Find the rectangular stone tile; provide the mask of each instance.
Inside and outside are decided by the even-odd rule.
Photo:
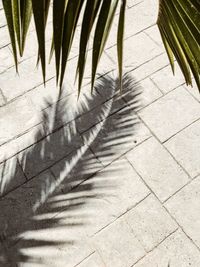
[[[0,207],[1,211],[0,218],[0,229],[2,234],[6,230],[6,235],[9,240],[9,237],[13,237],[13,243],[15,238],[20,237],[18,236],[23,234],[26,230],[30,230],[28,228],[31,222],[31,218],[33,215],[33,210],[35,205],[41,203],[51,184],[55,180],[53,176],[48,172],[46,172],[35,178],[35,179],[31,180],[15,190],[11,192],[0,200]]]
[[[159,139],[162,143],[178,132],[199,118],[200,118],[200,106],[198,102],[181,86],[153,103],[149,106],[145,108],[139,113],[141,117],[144,121]]]
[[[7,68],[14,66],[14,61],[13,56],[9,48],[7,47],[2,48],[4,49],[0,49],[0,73],[4,71],[6,71]],[[3,75],[2,73],[1,76]]]
[[[138,260],[146,254],[143,248],[135,237],[130,228],[122,218],[120,218],[106,228],[101,232],[94,236],[93,241],[94,245],[99,253],[103,259],[107,267],[128,267],[135,263]]]
[[[12,255],[11,259],[8,259],[13,263],[23,263],[23,266],[31,266],[32,262],[36,262],[40,265],[51,266],[66,266],[70,267],[78,264],[94,252],[87,241],[79,229],[81,225],[73,212],[69,213],[69,217],[66,217],[65,224],[64,223],[64,215],[57,217],[55,216],[59,213],[57,207],[59,202],[54,202],[51,196],[43,207],[42,205],[55,183],[55,179],[47,172],[37,177],[34,178],[4,201],[0,201],[2,217],[0,216],[1,223],[0,227],[3,228],[7,222],[6,234],[7,232],[7,240],[5,240],[7,247],[7,255]],[[72,205],[68,207],[68,211],[73,211],[73,205]],[[20,237],[20,241],[16,245],[15,235],[19,239]],[[1,246],[0,255],[3,256],[4,249]],[[9,237],[13,238],[8,244]],[[35,213],[35,209],[39,207],[40,208]],[[9,205],[11,205],[10,209],[8,212]],[[70,220],[70,214],[73,215]],[[27,261],[23,261],[24,257]]]
[[[80,127],[87,127],[87,124],[93,123],[92,125],[98,122],[97,117],[101,115],[100,111],[102,110],[101,105],[104,101],[104,99],[96,90],[91,94],[89,87],[84,87],[78,99],[78,92],[74,92],[66,96],[62,97],[57,102],[43,110],[41,114],[47,122],[47,124],[54,124],[52,130],[56,129],[74,120],[74,122],[76,129],[81,131]],[[90,117],[88,122],[89,114],[94,113],[93,109],[96,110],[96,114]]]
[[[132,68],[136,68],[137,67],[158,55],[162,52],[162,51],[159,46],[154,43],[148,36],[143,33],[139,33],[138,35],[133,36],[129,38],[124,41],[124,67]],[[117,65],[117,50],[116,46],[115,46],[105,51],[113,60]]]
[[[110,116],[115,113],[119,110],[126,106],[126,104],[122,98],[117,96],[112,99],[105,102],[100,105],[99,105],[88,112],[84,114],[79,118],[76,121],[77,128],[80,133],[82,133],[86,131],[92,127],[100,122],[105,120]]]
[[[148,77],[159,70],[160,69],[168,65],[169,63],[169,61],[165,52],[163,52],[153,58],[152,58],[146,62],[145,62],[139,66],[135,68],[132,68],[131,73],[137,80],[138,82]]]
[[[56,78],[54,78],[47,81],[45,86],[45,88],[43,84],[32,90],[27,93],[26,92],[26,97],[30,100],[35,107],[36,109],[40,111],[45,109],[51,105],[55,103],[61,99],[65,96],[69,95],[73,93],[73,89],[68,85],[64,83],[62,90],[62,93],[59,99],[59,96],[60,90],[56,85]]]
[[[163,48],[163,49],[165,52],[164,48],[165,49],[163,44],[161,36],[157,25],[154,25],[148,28],[149,29],[144,30],[144,33],[148,35],[151,39],[153,39],[155,43],[156,43]]]
[[[127,9],[126,16],[126,22],[125,20],[126,25],[125,32],[127,37],[134,35],[139,32],[150,26],[155,24],[156,22],[157,17],[156,16],[158,12],[158,7],[153,0],[148,0],[150,1],[133,1],[134,6],[131,7],[133,8]],[[138,43],[134,44],[137,45],[137,44]]]
[[[133,231],[133,232],[136,237],[147,251],[150,251],[175,230],[177,229],[177,225],[162,206],[159,202],[154,196],[150,195],[144,200],[140,203],[134,208],[124,215],[125,219]]]
[[[34,88],[42,84],[43,84],[42,72],[39,64],[39,68],[35,68],[36,64],[37,57],[36,56],[26,60],[19,64],[19,75],[16,74],[16,71],[14,67],[13,67],[9,69],[1,75],[0,83],[0,87],[1,89],[8,101],[10,101],[17,97]],[[48,65],[48,70],[46,78],[47,80],[54,76],[55,76],[55,72],[52,67],[52,65]]]
[[[160,70],[153,75],[152,74],[151,78],[154,82],[160,89],[163,93],[166,93],[180,86],[181,85],[185,84],[185,80],[180,68],[176,62],[175,63],[175,75],[173,75],[172,70],[170,65]]]
[[[59,215],[61,219],[66,217],[68,222],[77,221],[82,224],[82,232],[87,233],[88,237],[93,235],[108,225],[125,212],[133,207],[148,195],[149,191],[141,181],[128,162],[123,159],[119,159],[101,171],[95,174],[92,178],[88,179],[77,187],[72,191],[68,193],[67,197],[61,201],[57,205],[65,204],[65,210]],[[68,188],[67,181],[67,176],[61,185],[62,191],[65,197]],[[79,177],[77,174],[77,178],[81,179],[82,174],[80,171]],[[75,209],[69,209],[70,206],[75,207]],[[63,219],[63,223],[65,223],[65,219]]]
[[[39,118],[38,114],[32,105],[30,105],[30,104],[26,98],[20,98],[15,101],[0,108],[0,127],[1,131],[0,136],[0,145],[25,132],[40,122],[40,118]]]
[[[51,134],[47,137],[36,144],[30,147],[25,151],[21,152],[19,155],[20,161],[22,164],[23,169],[28,178],[30,178],[36,175],[40,172],[51,166],[78,148],[82,145],[82,141],[79,135],[75,131],[72,124],[69,124],[54,133]]]
[[[161,201],[165,201],[168,198],[188,182],[190,180],[186,174],[165,149],[159,143],[155,138],[151,138],[141,144],[126,154],[127,159],[128,159],[145,181],[150,187]]]
[[[185,85],[184,86],[188,91],[190,93],[194,96],[197,100],[198,101],[200,102],[200,93],[196,83],[194,79],[193,82],[193,87]]]
[[[139,101],[140,101],[140,106],[137,108],[140,109],[141,109],[150,104],[157,99],[162,96],[162,93],[148,77],[140,82],[139,81],[137,86],[141,88],[141,93]],[[132,105],[132,101],[134,104],[135,98],[133,98],[129,97],[129,94],[126,94],[124,97],[127,102]],[[132,92],[129,93],[132,94]]]
[[[1,9],[3,9],[2,2],[0,2],[0,9],[1,7],[0,16],[0,28],[5,26],[7,24],[4,10]]]
[[[151,252],[140,261],[136,264],[135,263],[134,267],[153,267],[157,266],[162,267],[167,267],[168,265],[174,267],[187,267],[192,266],[196,267],[200,265],[200,256],[199,251],[193,244],[184,234],[182,231],[179,230],[169,237],[167,239]]]
[[[37,125],[18,137],[18,138],[13,139],[7,143],[3,145],[0,146],[0,162],[2,162],[9,158],[10,158],[28,147],[29,147],[35,143],[43,138],[46,134],[45,132],[42,124],[38,124],[40,125]]]
[[[77,152],[73,153],[72,153],[68,156],[54,165],[51,169],[56,179],[59,183],[60,183],[59,188],[63,190],[61,191],[66,193],[74,187],[78,185],[93,175],[98,171],[103,168],[102,164],[98,161],[88,147],[84,146]]]
[[[170,213],[174,216],[177,221],[181,226],[189,237],[195,242],[198,247],[200,247],[200,218],[198,210],[200,209],[200,177],[198,177],[198,178],[194,180],[180,191],[177,194],[167,201],[166,206]]]
[[[106,120],[98,124],[87,131],[83,135],[84,142],[88,144],[97,157],[102,163],[105,166],[111,162],[115,159],[151,136],[147,128],[141,122],[138,118],[134,110],[130,107],[126,107],[111,116]]]
[[[9,45],[10,41],[8,29],[7,27],[4,27],[0,28],[0,37],[1,35],[0,44],[0,48],[4,47],[5,46]]]
[[[23,173],[21,168],[18,163],[16,158],[13,158],[1,164],[0,165],[0,197],[10,191],[14,189],[22,184],[26,181],[26,179]]]
[[[77,267],[106,267],[103,261],[100,256],[99,256],[97,252],[96,252],[90,256],[81,263],[82,264],[77,265]]]
[[[200,160],[198,152],[200,151],[200,145],[199,141],[200,137],[200,121],[198,121],[193,124],[182,131],[175,136],[173,137],[165,144],[168,149],[173,155],[176,159],[186,170],[190,175],[192,177],[194,177],[200,173]]]
[[[2,94],[1,93],[0,91],[0,107],[4,105],[5,104],[5,100]]]

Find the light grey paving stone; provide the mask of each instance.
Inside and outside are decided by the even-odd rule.
[[[4,10],[1,9],[3,9],[2,2],[0,2],[0,9],[1,7],[0,16],[0,28],[5,26],[6,24],[6,20]]]
[[[96,252],[90,256],[81,263],[82,264],[77,265],[77,267],[106,267],[103,261],[100,256],[99,256],[97,252]]]
[[[6,71],[7,68],[14,66],[14,61],[13,56],[9,48],[7,47],[2,48],[4,49],[0,49],[0,73],[4,71]],[[1,75],[2,77],[2,74]]]
[[[7,27],[4,27],[0,28],[0,37],[1,35],[0,44],[0,48],[4,47],[8,45],[9,45],[10,41],[8,29]]]
[[[51,168],[54,175],[59,184],[59,188],[63,190],[61,191],[66,193],[74,187],[78,185],[93,175],[98,171],[103,168],[102,164],[96,159],[93,153],[86,147],[82,147],[79,151],[71,154],[62,160],[60,161]]]
[[[102,163],[105,166],[137,145],[150,137],[151,135],[147,128],[141,122],[138,118],[133,108],[128,106],[128,107],[122,109],[108,118],[102,122],[93,127],[87,131],[82,135],[85,143],[89,145],[97,157]]]
[[[200,173],[200,159],[198,154],[200,147],[199,141],[200,137],[200,121],[198,121],[193,124],[187,128],[182,131],[167,142],[166,141],[166,146],[176,159],[186,170],[190,175],[192,177],[194,177]]]
[[[177,229],[177,225],[166,211],[159,202],[154,196],[150,195],[144,200],[140,203],[134,208],[124,215],[125,219],[133,231],[133,232],[136,237],[141,243],[146,250],[146,251],[150,251],[169,235]]]
[[[7,223],[5,230],[6,238],[2,244],[1,242],[1,251],[0,249],[1,260],[4,259],[9,262],[21,264],[24,266],[31,266],[35,261],[41,266],[73,266],[81,262],[92,253],[94,252],[85,238],[84,240],[85,234],[80,231],[82,223],[80,222],[79,209],[76,216],[76,206],[73,207],[72,202],[68,209],[67,214],[62,213],[62,216],[58,216],[60,212],[58,204],[62,205],[62,209],[66,208],[66,203],[57,200],[62,197],[69,198],[66,194],[62,196],[59,192],[55,192],[44,205],[42,205],[52,188],[56,181],[53,176],[51,176],[49,172],[46,172],[31,180],[25,185],[18,190],[14,191],[10,196],[0,202],[2,212],[1,213],[1,229]],[[39,206],[40,208],[35,211]],[[20,240],[16,242],[19,238]]]
[[[138,82],[138,86],[141,87],[141,93],[140,98],[142,99],[139,99],[140,103],[141,103],[138,109],[141,109],[150,104],[157,99],[162,96],[162,94],[161,92],[148,77],[140,82]],[[129,98],[129,94],[132,94],[132,92],[130,92],[124,96],[125,100],[131,105],[134,104],[135,99],[133,99]]]
[[[198,210],[200,209],[200,177],[199,177],[193,181],[174,196],[165,204],[170,213],[174,216],[177,221],[181,226],[189,237],[195,242],[198,247],[200,247],[200,218]]]
[[[16,158],[13,158],[1,164],[0,165],[0,196],[2,196],[8,192],[14,189],[22,184],[26,181],[26,179],[23,173],[21,168],[18,163]]]
[[[74,150],[78,149],[83,144],[81,139],[74,128],[73,122],[64,127],[57,131],[51,134],[46,138],[35,144],[19,154],[19,158],[23,168],[24,172],[28,178],[30,178],[36,175],[40,172],[50,167],[57,162],[63,158],[68,155]]]
[[[153,75],[152,74],[151,78],[164,94],[180,86],[181,85],[185,84],[184,76],[183,75],[177,63],[175,63],[175,75],[173,75],[172,70],[170,65],[164,68]]]
[[[36,57],[32,57],[24,61],[20,64],[19,65],[19,71],[20,75],[17,75],[16,72],[15,67],[13,67],[8,70],[1,75],[0,83],[0,87],[1,89],[8,101],[10,101],[17,97],[34,88],[44,83],[43,82],[41,67],[37,68],[35,67],[36,63]],[[52,64],[48,66],[48,70],[46,79],[48,80],[49,79],[55,75],[55,71],[53,69]]]
[[[188,91],[190,93],[200,102],[200,93],[198,88],[194,80],[193,81],[193,87],[185,85],[184,86]]]
[[[126,22],[126,26],[125,30],[126,34],[125,36],[128,37],[134,35],[139,32],[155,24],[157,19],[156,16],[158,12],[158,5],[155,4],[155,1],[151,0],[147,1],[133,1],[134,6],[126,11],[126,19],[125,24]],[[136,44],[132,44],[137,46],[137,42]],[[136,3],[140,2],[139,3],[139,4]]]
[[[143,256],[146,254],[143,248],[135,237],[130,228],[122,217],[106,228],[101,232],[94,236],[93,241],[94,245],[99,253],[103,259],[107,267],[114,267],[112,266],[121,267],[128,267],[133,264]]]
[[[149,186],[161,201],[164,201],[186,184],[189,180],[189,178],[179,165],[175,161],[172,157],[162,146],[155,138],[151,138],[141,144],[126,154],[127,159],[128,159]]]
[[[75,88],[75,90],[78,90],[78,86],[77,82],[78,78],[75,83],[75,81],[77,65],[77,57],[69,60],[67,65],[66,70],[64,81],[68,84],[73,88]],[[113,70],[117,69],[117,67],[116,63],[111,60],[106,53],[103,53],[98,65],[97,74],[98,75],[99,73],[99,76],[106,75],[106,73],[110,72]],[[87,59],[85,68],[85,72],[82,84],[82,88],[91,84],[91,73],[92,55],[92,51],[88,51]],[[90,91],[92,90],[90,89],[89,89]]]
[[[137,67],[132,69],[131,72],[132,75],[136,78],[138,82],[148,77],[154,73],[155,73],[160,69],[168,65],[169,63],[169,61],[165,52],[158,55]]]
[[[149,106],[145,108],[140,112],[140,116],[149,127],[159,139],[162,143],[190,124],[199,118],[200,118],[200,106],[198,102],[181,86],[155,102]]]
[[[163,48],[164,51],[164,47],[160,33],[157,25],[154,25],[150,27],[143,32],[145,33],[152,39],[160,46]]]
[[[167,239],[151,252],[140,261],[136,264],[135,263],[134,267],[153,267],[157,266],[161,267],[165,267],[169,265],[173,267],[188,267],[193,266],[191,267],[196,267],[200,265],[200,256],[199,251],[190,240],[186,237],[182,231],[178,230],[177,232],[167,238]]]
[[[36,266],[34,262],[37,262],[37,265],[42,266],[46,266],[53,267],[57,266],[62,267],[70,267],[79,266],[80,261],[81,262],[93,252],[93,251],[87,243],[87,240],[80,240],[72,242],[72,241],[66,242],[60,245],[58,240],[58,236],[62,237],[62,240],[66,239],[70,239],[70,231],[66,230],[66,231],[62,229],[62,232],[57,230],[55,234],[51,237],[51,232],[48,232],[44,243],[49,244],[45,246],[39,247],[35,246],[27,247],[23,248],[21,255],[20,255],[22,259],[24,257],[28,260],[24,261],[19,259],[20,266],[25,267],[34,267]],[[38,243],[40,243],[40,236],[36,236],[38,240]],[[20,248],[20,243],[15,246]],[[25,239],[24,241],[25,244],[28,243]],[[51,241],[55,239],[57,241]],[[54,242],[56,244],[50,244]],[[36,241],[37,245],[37,239]]]
[[[106,120],[107,118],[121,109],[126,106],[126,104],[122,98],[117,96],[112,99],[107,101],[106,102],[101,104],[94,108],[90,111],[84,114],[79,118],[76,121],[77,128],[80,133],[82,133],[86,131],[95,125],[102,121]]]
[[[41,113],[44,118],[44,120],[48,122],[48,124],[52,124],[54,121],[53,129],[51,126],[51,130],[56,129],[74,120],[74,123],[77,129],[81,131],[81,126],[87,129],[87,125],[88,123],[93,125],[98,122],[98,118],[103,114],[100,113],[103,108],[101,105],[105,101],[103,96],[101,96],[95,89],[91,95],[90,90],[89,86],[84,87],[78,98],[78,92],[74,92],[67,96],[62,97],[60,100],[44,110]],[[92,112],[91,118],[88,119],[89,116],[86,114],[91,114]],[[91,111],[95,109],[97,112]]]
[[[137,67],[158,55],[162,52],[161,48],[157,45],[146,35],[142,32],[137,35],[133,36],[129,38],[124,41],[124,67],[128,67],[129,69],[133,68],[132,69]],[[105,51],[111,57],[113,61],[117,64],[117,50],[115,46]]]
[[[10,158],[23,150],[37,142],[43,138],[46,134],[45,132],[42,124],[39,124],[29,130],[17,138],[13,139],[9,142],[5,144],[0,146],[0,162],[2,162],[9,158]]]
[[[57,102],[64,97],[69,95],[73,93],[74,92],[73,88],[64,82],[61,95],[59,98],[59,93],[60,91],[58,87],[56,85],[56,78],[50,79],[52,80],[47,81],[45,86],[45,88],[43,84],[39,86],[33,90],[29,91],[26,95],[26,97],[30,100],[37,110],[41,111],[53,104]]]
[[[31,180],[15,190],[11,192],[3,198],[1,198],[0,203],[1,210],[0,221],[1,233],[5,232],[7,239],[11,238],[14,243],[15,238],[19,238],[19,236],[25,231],[30,229],[26,229],[30,223],[31,217],[33,214],[34,205],[41,201],[44,196],[48,190],[50,185],[51,185],[52,181],[55,181],[54,177],[48,172],[46,172],[35,178],[36,179]]]
[[[148,195],[149,191],[141,181],[128,162],[123,159],[119,159],[106,168],[99,172],[67,194],[68,188],[67,179],[64,180],[60,187],[64,196],[57,199],[61,201],[55,201],[55,207],[59,208],[60,205],[66,209],[58,215],[63,221],[63,223],[79,223],[82,232],[83,232],[89,236],[93,235],[108,225],[125,212],[133,207]],[[80,170],[79,178],[78,176],[76,177],[80,179],[82,174]],[[72,206],[72,209],[68,208]]]
[[[37,112],[35,111],[34,107],[30,105],[30,104],[26,98],[20,98],[15,101],[0,108],[0,126],[1,130],[0,137],[0,145],[25,132],[29,129],[36,125],[40,122],[40,119]]]
[[[0,107],[4,105],[5,103],[5,101],[2,94],[1,93],[0,91]]]

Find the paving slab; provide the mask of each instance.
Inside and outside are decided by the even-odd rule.
[[[15,189],[16,188],[21,185],[26,181],[26,178],[18,162],[17,163],[17,158],[13,158],[9,160],[8,160],[0,165],[0,197],[4,195],[8,192]]]
[[[155,138],[150,138],[126,154],[126,157],[131,163],[147,184],[161,201],[164,201],[186,184],[189,180],[188,176],[172,157],[162,146]]]
[[[178,228],[177,224],[173,220],[167,212],[162,206],[159,202],[154,196],[150,195],[143,201],[134,208],[129,211],[124,217],[127,222],[133,231],[134,234],[143,246],[145,250],[149,252],[168,236]]]
[[[192,181],[189,185],[184,188],[173,197],[165,204],[170,213],[171,213],[184,230],[189,237],[195,242],[198,247],[200,247],[200,232],[199,228],[200,222],[200,217],[198,211],[200,207],[200,177],[198,177],[198,178]]]
[[[138,260],[145,255],[144,249],[139,242],[135,237],[130,228],[124,220],[124,219],[120,218],[106,228],[101,232],[94,236],[93,240],[94,246],[97,250],[103,259],[107,267],[114,267],[112,266],[121,267],[128,267],[134,264]]]
[[[178,134],[176,135],[167,142],[166,141],[166,146],[167,148],[181,165],[185,168],[190,175],[192,177],[193,177],[197,176],[200,172],[200,159],[198,155],[200,148],[199,139],[200,141],[200,121],[198,121],[193,124],[182,131]]]
[[[0,145],[1,145],[18,136],[24,133],[40,122],[40,119],[37,113],[32,105],[30,105],[30,104],[26,98],[21,98],[5,106],[1,107],[0,108],[0,126],[1,130],[0,135]]]
[[[151,76],[151,78],[158,87],[164,93],[166,93],[180,86],[181,85],[185,84],[184,76],[183,75],[177,63],[175,63],[175,75],[173,75],[172,70],[170,65],[164,68],[158,72]]]
[[[173,267],[187,267],[192,266],[196,267],[200,265],[200,256],[199,251],[191,241],[186,237],[182,231],[179,230],[170,236],[156,248],[135,265],[132,266],[137,267],[153,267],[157,266],[161,267],[165,267],[169,265]]]
[[[198,102],[181,86],[175,90],[166,95],[160,99],[156,101],[151,105],[145,108],[139,113],[141,117],[144,121],[159,139],[162,142],[164,142],[177,133],[196,120],[200,118],[200,106]]]
[[[81,263],[82,264],[77,265],[77,267],[105,267],[105,265],[101,258],[96,251],[95,253],[90,256]]]

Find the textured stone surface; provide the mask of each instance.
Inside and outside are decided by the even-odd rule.
[[[166,143],[166,146],[173,155],[177,160],[187,171],[191,176],[192,177],[194,177],[200,173],[200,158],[198,155],[198,151],[200,151],[200,142],[199,144],[200,136],[200,121],[198,121],[193,124],[175,136]]]
[[[158,138],[163,142],[196,120],[200,118],[200,106],[198,102],[191,96],[185,91],[183,87],[180,87],[153,103],[151,106],[147,107],[140,112],[140,115],[147,124]]]
[[[126,154],[127,159],[128,159],[138,172],[148,185],[153,191],[161,201],[164,201],[186,184],[189,180],[187,175],[176,162],[171,156],[159,143],[156,139],[152,138],[146,141],[137,147]]]
[[[187,235],[195,242],[198,247],[200,247],[200,230],[199,226],[200,218],[198,211],[200,207],[200,177],[196,179],[190,184],[182,190],[169,200],[166,204],[166,206],[170,213],[174,216],[177,221],[183,228]]]
[[[48,267],[168,267],[200,267],[200,220],[199,216],[200,202],[200,165],[199,154],[200,112],[199,93],[197,87],[187,88],[176,64],[176,76],[173,77],[156,22],[158,10],[158,0],[127,0],[126,17],[123,91],[119,90],[116,37],[118,20],[116,15],[98,70],[97,80],[92,95],[90,86],[93,40],[89,41],[87,61],[81,92],[78,99],[77,83],[74,82],[79,49],[79,37],[81,29],[79,22],[73,43],[61,94],[56,86],[54,59],[47,69],[46,88],[42,83],[41,67],[35,68],[38,50],[36,40],[34,21],[31,21],[24,57],[19,59],[19,76],[16,74],[8,32],[2,7],[0,0],[0,192],[0,266],[7,267]],[[52,9],[46,26],[47,53],[50,51],[52,32]],[[118,5],[117,14],[121,11]]]

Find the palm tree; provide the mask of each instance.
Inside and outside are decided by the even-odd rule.
[[[78,86],[80,91],[82,83],[86,61],[87,49],[92,30],[94,29],[92,60],[92,67],[91,86],[93,87],[95,79],[98,63],[104,49],[118,5],[120,5],[117,40],[117,46],[119,77],[121,82],[123,66],[123,48],[124,20],[127,0],[51,0],[21,0],[3,0],[3,5],[7,20],[16,68],[17,70],[18,55],[23,56],[26,38],[32,15],[34,18],[38,44],[38,59],[41,63],[44,81],[45,83],[46,63],[45,38],[45,28],[48,16],[49,7],[52,3],[53,13],[53,26],[51,54],[55,53],[56,76],[60,86],[62,85],[67,62],[74,36],[77,29],[78,22],[81,22],[81,29],[78,61],[76,75],[78,78]],[[200,82],[199,78],[200,70],[200,58],[199,54],[200,38],[200,0],[159,0],[159,10],[157,22],[165,48],[168,55],[173,72],[174,72],[174,57],[177,61],[185,78],[186,85],[192,85],[192,73],[200,90]]]

